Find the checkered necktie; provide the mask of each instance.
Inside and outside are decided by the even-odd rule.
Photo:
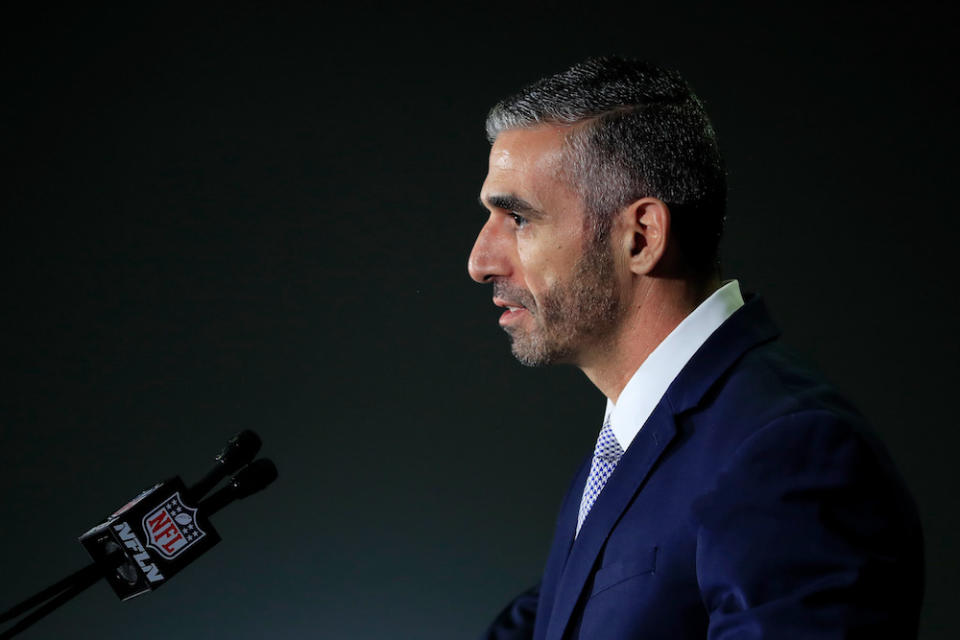
[[[624,452],[616,438],[610,424],[609,415],[599,435],[593,456],[589,475],[583,493],[578,517],[576,533],[578,534],[589,512],[614,469]]]

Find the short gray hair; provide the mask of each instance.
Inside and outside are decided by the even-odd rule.
[[[671,231],[690,271],[699,276],[717,272],[719,239],[722,233],[726,202],[726,174],[714,130],[702,103],[679,73],[648,63],[613,57],[589,59],[558,74],[537,81],[496,104],[487,116],[486,131],[491,144],[501,131],[550,124],[571,127],[565,141],[564,171],[582,198],[597,242],[608,239],[614,213],[642,197],[657,197],[671,208]]]

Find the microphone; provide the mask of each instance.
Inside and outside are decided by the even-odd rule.
[[[234,501],[244,498],[265,488],[279,477],[277,470],[273,462],[265,458],[254,461],[232,477],[228,484],[200,503],[199,508],[209,517]]]
[[[208,518],[229,504],[263,489],[277,478],[276,466],[266,458],[253,461],[262,443],[256,434],[248,430],[236,435],[216,457],[214,467],[188,490],[179,477],[170,478],[144,491],[78,539],[95,561],[44,589],[0,614],[0,624],[22,616],[12,627],[0,632],[0,640],[17,635],[104,577],[119,597],[125,600],[160,587],[184,567],[220,541]],[[226,486],[205,499],[206,495],[230,473],[234,474]]]
[[[198,502],[215,486],[228,475],[238,471],[253,461],[262,445],[260,438],[256,433],[250,430],[244,430],[229,440],[227,444],[216,457],[214,467],[200,480],[190,488],[190,496],[193,501]]]
[[[269,460],[263,459],[249,464],[261,446],[260,437],[248,430],[236,435],[216,457],[214,467],[198,482],[188,489],[179,476],[163,481],[143,492],[79,538],[119,598],[126,600],[156,589],[220,541],[220,536],[209,521],[209,516],[234,501],[264,488],[277,477],[276,467]],[[229,474],[238,471],[226,486],[201,502],[201,498]]]

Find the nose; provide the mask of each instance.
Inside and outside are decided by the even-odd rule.
[[[507,254],[506,237],[497,227],[497,221],[492,214],[479,233],[468,260],[468,272],[473,280],[480,283],[487,282],[497,277],[506,277],[510,275],[510,262]]]

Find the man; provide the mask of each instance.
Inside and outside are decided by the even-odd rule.
[[[486,123],[492,151],[480,199],[490,212],[468,260],[471,278],[493,285],[493,302],[505,310],[498,321],[511,338],[513,354],[526,365],[568,363],[577,366],[609,400],[595,450],[575,476],[562,506],[541,584],[516,599],[493,623],[485,638],[587,639],[654,638],[915,638],[922,591],[922,537],[915,507],[888,457],[855,410],[822,381],[785,353],[760,298],[743,295],[736,281],[720,282],[717,255],[725,205],[725,174],[715,135],[700,101],[678,74],[648,64],[615,59],[593,59],[533,84],[493,107]]]

